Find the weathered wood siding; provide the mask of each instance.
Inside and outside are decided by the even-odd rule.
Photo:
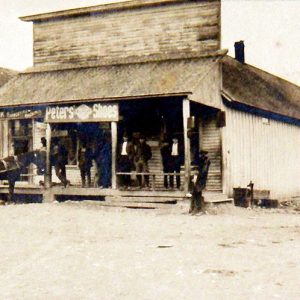
[[[94,14],[87,16],[69,18],[39,22],[34,22],[34,66],[45,66],[61,64],[77,64],[89,62],[100,62],[104,60],[126,58],[139,56],[149,56],[159,54],[173,54],[178,52],[205,53],[209,51],[217,51],[220,47],[220,1],[206,1],[196,2],[191,2],[172,4],[161,6]]]
[[[233,187],[245,187],[252,180],[255,189],[264,190],[270,190],[272,198],[290,197],[300,195],[300,186],[299,182],[300,174],[300,127],[273,120],[266,124],[262,117],[226,108],[226,127],[223,128],[223,138],[224,187],[227,193],[232,194]]]
[[[206,188],[208,191],[212,191],[221,192],[222,190],[222,175],[221,156],[222,152],[221,137],[221,133],[220,129],[217,125],[216,117],[210,117],[212,118],[202,120],[200,127],[200,146],[201,150],[204,150],[208,152],[208,156],[211,162],[208,175]]]

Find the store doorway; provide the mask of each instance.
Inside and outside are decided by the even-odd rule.
[[[159,140],[163,134],[170,136],[177,135],[182,141],[183,139],[182,104],[182,99],[176,98],[169,99],[158,99],[144,100],[124,101],[120,103],[120,110],[121,120],[118,126],[118,133],[119,137],[125,134],[131,137],[134,132],[139,132],[149,140]]]
[[[180,149],[177,154],[179,158],[176,163],[180,167],[176,167],[176,173],[179,174],[184,162],[184,142],[183,129],[182,102],[181,98],[159,98],[155,99],[124,101],[119,104],[121,120],[118,124],[117,155],[117,164],[118,188],[142,188],[160,190],[171,189],[169,188],[181,189],[179,176],[163,175],[167,173],[175,172],[172,168],[174,164],[168,164],[172,167],[168,169],[165,168],[161,150],[163,144],[166,143],[171,147],[173,138],[177,139]],[[151,157],[146,163],[141,166],[137,162],[139,159],[138,148],[140,139],[145,140],[151,151]],[[122,154],[124,141],[124,136],[134,148],[135,157],[131,157],[126,160]],[[141,174],[146,173],[150,175],[143,175],[145,180],[141,183],[140,175],[135,176],[134,173]],[[132,175],[126,175],[127,172]],[[178,183],[175,182],[175,178]]]

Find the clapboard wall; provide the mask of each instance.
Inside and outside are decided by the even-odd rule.
[[[220,129],[217,125],[217,120],[215,116],[211,116],[213,117],[202,119],[200,126],[200,146],[201,150],[204,150],[208,152],[208,156],[210,161],[210,165],[207,179],[206,190],[211,191],[218,192],[222,192],[222,159],[221,155],[222,155],[221,133]]]
[[[33,32],[34,36],[34,66],[49,66],[66,64],[83,64],[93,62],[102,62],[106,60],[116,60],[133,57],[146,57],[158,55],[171,55],[179,52],[200,54],[220,50],[220,0],[208,1],[165,1],[164,5],[142,6],[130,9],[123,9],[94,12],[89,14],[59,17],[54,13],[52,18],[34,20]],[[32,19],[24,17],[27,22]]]
[[[230,195],[234,187],[246,187],[251,180],[254,184],[254,188],[260,190],[270,190],[272,198],[282,198],[296,196],[300,196],[300,186],[299,182],[300,174],[300,157],[299,153],[300,145],[300,127],[271,119],[265,119],[259,116],[225,107],[226,113],[226,126],[222,130],[224,174],[224,190]]]

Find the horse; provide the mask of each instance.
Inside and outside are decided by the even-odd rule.
[[[18,180],[20,180],[21,174],[25,172],[27,167],[32,163],[37,166],[37,171],[38,175],[42,175],[45,173],[46,157],[46,151],[40,150],[34,150],[14,156],[10,156],[2,159],[0,159],[0,180],[8,180],[9,188],[9,192],[7,200],[7,203],[11,203],[13,202],[15,183]]]

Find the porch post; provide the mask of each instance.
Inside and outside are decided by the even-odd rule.
[[[116,189],[117,187],[117,182],[116,169],[116,165],[117,139],[117,122],[113,121],[112,123],[111,121],[111,132],[112,150],[112,189]]]
[[[188,137],[188,119],[190,116],[190,100],[186,99],[183,99],[183,108],[182,106],[183,114],[183,119],[184,139],[184,153],[185,157],[184,162],[185,171],[184,182],[184,190],[187,194],[189,187],[190,176],[191,168],[190,145],[190,141]]]
[[[51,126],[48,122],[46,125],[46,164],[44,180],[45,188],[50,188],[51,186],[51,167],[50,158],[51,140]]]
[[[30,140],[30,151],[33,151],[34,149],[34,143],[35,139],[36,129],[35,119],[33,118],[31,119],[32,131],[32,136]],[[34,167],[33,169],[32,163],[29,167],[29,173],[33,174],[34,172]],[[34,180],[32,179],[35,179],[31,176],[29,176],[28,180],[29,184],[33,184]]]

